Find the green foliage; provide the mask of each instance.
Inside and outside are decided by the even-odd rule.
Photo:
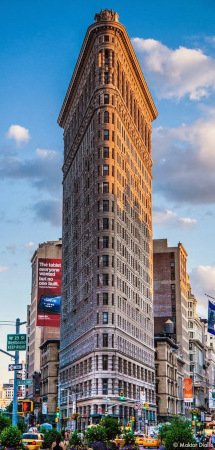
[[[23,418],[20,417],[18,420],[17,426],[18,428],[22,433],[22,434],[26,432],[28,428],[26,423],[25,423]]]
[[[162,441],[160,442],[164,442],[164,439],[168,430],[170,426],[169,422],[168,424],[163,423],[165,424],[162,424],[162,426],[160,426],[159,431],[159,435],[158,433],[159,439]]]
[[[134,444],[135,442],[135,437],[133,432],[130,431],[126,433],[123,436],[124,442],[125,440],[125,445],[127,445]]]
[[[104,427],[106,431],[107,440],[112,440],[118,435],[121,433],[120,425],[119,424],[117,418],[110,417],[106,416],[108,417],[105,417],[101,420],[100,425]]]
[[[80,436],[79,436],[77,431],[73,431],[75,432],[71,433],[69,440],[69,445],[72,446],[77,446],[82,444],[82,440],[81,440]]]
[[[57,436],[60,436],[61,438],[61,434],[55,429],[51,429],[53,430],[48,430],[42,431],[40,432],[44,433],[43,448],[51,448],[53,442],[55,442]]]
[[[22,446],[21,440],[22,438],[22,434],[19,429],[15,426],[9,426],[2,431],[0,436],[0,440],[3,447],[14,448],[21,448]]]
[[[187,444],[194,444],[195,440],[193,434],[191,425],[189,421],[179,417],[174,419],[173,419],[169,425],[163,426],[166,428],[161,429],[159,432],[160,439],[162,435],[165,431],[165,435],[163,437],[165,444],[165,446],[166,450],[171,450],[174,448],[174,444],[177,443],[178,447],[180,447],[180,444],[186,445]]]
[[[98,425],[87,429],[85,436],[88,443],[96,442],[98,441],[103,442],[107,440],[107,437],[106,430],[102,425]]]
[[[0,414],[0,433],[2,432],[4,428],[9,427],[11,425],[11,421],[10,418],[7,417],[2,414]]]

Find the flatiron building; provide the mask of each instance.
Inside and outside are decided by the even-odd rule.
[[[76,412],[82,428],[91,422],[97,422],[102,414],[111,414],[120,418],[125,423],[132,419],[137,424],[154,423],[156,414],[155,394],[154,339],[152,285],[153,258],[152,241],[152,171],[151,124],[158,114],[126,30],[118,19],[118,14],[111,10],[103,10],[95,16],[95,22],[88,28],[58,119],[59,124],[64,130],[63,203],[63,293],[61,317],[60,374],[60,398],[63,418],[71,419]]]

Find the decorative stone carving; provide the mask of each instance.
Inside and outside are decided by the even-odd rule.
[[[95,20],[96,22],[105,21],[113,21],[117,22],[119,21],[119,17],[118,13],[117,13],[112,10],[104,9],[99,12],[101,13],[97,13],[95,16]]]

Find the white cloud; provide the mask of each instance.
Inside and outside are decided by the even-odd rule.
[[[196,221],[198,220],[187,217],[181,217],[183,218],[179,218],[178,221],[184,225],[189,226],[195,225],[198,222]]]
[[[30,241],[26,243],[25,242],[24,247],[27,249],[32,250],[33,248],[33,246],[34,248],[36,244],[34,242]]]
[[[138,54],[144,72],[149,73],[155,88],[160,98],[181,98],[187,95],[192,100],[199,100],[210,95],[211,91],[215,91],[215,59],[204,54],[202,50],[183,47],[182,46],[176,49],[169,48],[157,40],[151,39],[144,39],[136,37],[132,39],[133,44]]]
[[[37,156],[41,159],[54,159],[56,157],[57,153],[57,152],[53,150],[37,148],[36,151]]]
[[[167,198],[177,201],[191,203],[215,203],[215,110],[210,110],[207,116],[205,112],[204,117],[190,124],[183,124],[176,128],[167,128],[159,127],[154,129],[154,180],[155,190],[163,192]]]
[[[207,317],[207,311],[208,299],[205,293],[215,298],[215,265],[200,265],[193,269],[190,274],[190,278],[193,291],[199,301],[198,310],[202,316]]]
[[[0,266],[0,273],[2,273],[7,271],[10,269],[6,266]]]
[[[11,125],[8,130],[7,135],[8,139],[12,139],[15,140],[16,144],[19,145],[22,143],[27,143],[30,139],[30,134],[28,129],[22,126],[18,125]]]
[[[195,219],[188,217],[180,217],[174,212],[170,210],[163,210],[158,208],[154,208],[153,213],[153,223],[159,225],[185,226],[188,227],[195,225],[197,223],[196,219]]]

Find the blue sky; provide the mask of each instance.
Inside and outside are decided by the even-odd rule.
[[[61,234],[61,172],[63,148],[62,131],[57,124],[57,117],[88,25],[93,22],[95,13],[104,8],[111,8],[117,11],[130,36],[160,115],[153,125],[154,192],[154,238],[168,237],[170,245],[176,245],[180,240],[188,251],[188,264],[193,290],[201,301],[200,313],[204,314],[204,291],[215,296],[214,221],[215,213],[215,60],[215,6],[213,0],[167,1],[94,1],[40,0],[34,1],[2,0],[0,8],[0,49],[1,71],[0,96],[0,217],[1,221],[0,246],[1,320],[13,320],[17,317],[26,319],[26,305],[30,302],[31,282],[31,257],[38,243],[59,238]],[[10,359],[0,355],[0,381],[8,379],[7,365]],[[0,326],[1,347],[6,348],[6,334],[13,329]]]

